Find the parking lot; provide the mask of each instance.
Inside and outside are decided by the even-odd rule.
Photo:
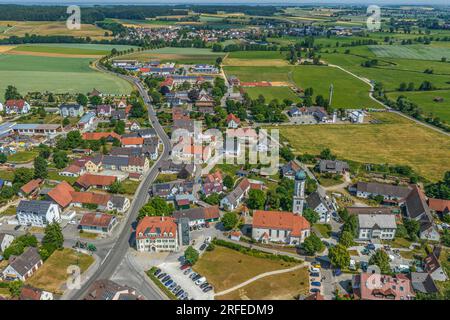
[[[318,292],[322,294],[323,294],[322,278],[322,274],[321,270],[320,265],[314,264],[314,263],[310,266],[309,271],[309,275],[310,293],[313,293]]]

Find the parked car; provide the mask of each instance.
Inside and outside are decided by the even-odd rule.
[[[371,250],[375,250],[375,245],[373,243],[369,243],[367,246],[368,249]]]
[[[210,286],[209,286],[203,289],[204,294],[205,293],[206,293],[212,290],[213,288]]]
[[[164,284],[166,287],[168,287],[174,282],[172,281],[174,280],[171,279],[167,280]]]
[[[200,248],[200,251],[204,251],[202,250],[206,249],[207,245],[204,243],[200,246],[199,250]]]
[[[184,270],[191,267],[191,265],[189,264],[185,264],[181,266],[180,269],[180,270]]]
[[[176,287],[172,289],[172,293],[176,294],[181,288],[180,285],[177,285]]]
[[[312,264],[312,267],[320,269],[321,267],[320,263],[316,262]]]
[[[197,279],[195,283],[196,285],[200,285],[204,283],[206,280],[206,278],[204,277],[200,277],[202,278]]]
[[[195,282],[202,277],[200,274],[197,274],[196,276],[191,279]]]
[[[192,272],[192,269],[190,268],[188,269],[187,269],[182,273],[185,275],[187,275]]]
[[[195,272],[191,273],[189,276],[189,278],[192,279],[196,276],[197,276],[197,273]]]
[[[316,293],[320,293],[321,292],[319,288],[312,288],[311,287],[310,292],[314,293],[318,292]]]
[[[311,282],[311,286],[318,287],[322,286],[321,285],[321,282],[316,281],[312,281],[314,282]]]
[[[177,284],[178,283],[174,282],[167,288],[170,290],[174,290],[172,289],[176,288]]]
[[[199,288],[203,289],[207,287],[208,285],[209,287],[209,283],[207,282],[205,282],[199,286],[201,287]]]
[[[161,279],[167,275],[166,273],[162,273],[158,275],[157,278],[160,279]]]
[[[315,273],[320,272],[320,269],[319,268],[311,267],[310,270],[310,272],[317,272]]]
[[[314,277],[320,277],[320,274],[315,272],[313,272],[309,274],[311,275],[309,276]]]
[[[185,291],[181,289],[181,290],[178,291],[175,295],[176,297],[180,297],[184,292]]]
[[[155,270],[154,275],[156,276],[161,273],[161,268],[160,270],[159,268]]]
[[[167,281],[171,278],[169,275],[166,275],[162,280],[161,282],[165,283]]]
[[[338,268],[333,271],[333,272],[335,276],[338,276],[342,274],[342,272],[340,268]]]

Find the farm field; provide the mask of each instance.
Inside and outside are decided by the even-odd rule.
[[[426,46],[422,45],[407,45],[409,46],[401,45],[374,45],[369,47],[378,57],[397,58],[411,59],[424,60],[439,60],[443,57],[450,59],[450,50],[447,48]]]
[[[257,99],[260,94],[265,97],[267,103],[277,98],[280,103],[285,99],[293,100],[291,101],[295,102],[300,102],[301,99],[288,87],[246,87],[243,91],[247,92],[252,99]]]
[[[77,30],[76,29],[72,30],[68,29],[65,21],[0,21],[0,38],[4,38],[14,36],[22,37],[27,34],[32,35],[32,34],[41,35],[64,35],[78,37],[88,37],[99,40],[102,39],[110,39],[113,37],[105,37],[105,30],[90,24],[82,24],[81,29]]]
[[[71,249],[65,248],[61,250],[57,250],[45,261],[44,265],[33,274],[26,282],[28,284],[47,291],[60,294],[62,293],[61,286],[65,284],[65,282],[68,277],[67,268],[71,265],[75,265],[79,267],[82,272],[86,271],[94,261],[94,257],[81,253],[77,253]]]
[[[213,251],[204,253],[194,267],[195,271],[205,276],[214,287],[216,292],[225,290],[243,282],[259,274],[274,270],[285,269],[292,267],[294,263],[289,263],[261,258],[253,257],[224,247],[216,246]],[[252,265],[252,269],[247,267]]]
[[[300,268],[300,269],[278,275],[269,276],[251,283],[243,287],[225,295],[217,296],[217,300],[244,300],[248,299],[253,300],[290,300],[294,299],[300,295],[307,295],[309,290],[309,273],[307,268]]]
[[[12,49],[9,53],[18,53],[22,52],[33,53],[48,53],[50,57],[53,54],[78,55],[90,55],[96,57],[105,55],[109,53],[114,48],[120,51],[125,50],[132,48],[136,48],[134,46],[120,45],[108,45],[86,44],[33,44],[31,45],[20,45]]]
[[[121,59],[135,59],[141,61],[145,61],[151,59],[157,59],[163,62],[170,62],[170,61],[179,63],[192,64],[199,63],[197,64],[206,63],[214,64],[217,58],[226,55],[223,53],[213,52],[209,49],[199,48],[176,48],[168,47],[166,48],[162,48],[149,51],[143,51],[138,53],[134,53],[123,56],[121,56]]]
[[[95,88],[104,93],[111,94],[128,94],[131,90],[131,85],[127,82],[113,75],[101,73],[89,67],[89,63],[94,60],[86,58],[48,57],[21,55],[14,55],[2,54],[0,57],[0,91],[3,92],[8,85],[15,85],[22,94],[34,91],[51,91],[57,93],[76,93],[80,92],[85,93],[90,91]]]
[[[338,157],[361,162],[398,164],[409,165],[420,175],[432,181],[442,179],[444,172],[448,170],[448,156],[450,148],[450,138],[444,135],[419,125],[396,114],[379,112],[371,115],[384,122],[380,124],[346,125],[289,126],[281,126],[276,128],[280,130],[280,135],[290,143],[298,154],[308,153],[317,154],[325,148],[330,148]]]
[[[415,103],[423,110],[426,115],[430,113],[438,117],[448,123],[450,123],[450,90],[438,90],[440,91],[416,92],[401,92],[389,93],[388,97],[395,100],[401,95],[405,96],[410,100]],[[438,97],[445,99],[441,102],[437,102],[433,100]]]
[[[284,53],[277,51],[236,51],[228,53],[228,58],[241,59],[265,59],[263,60],[270,59],[285,59],[285,53]]]
[[[330,85],[333,84],[334,88],[334,92],[332,102],[332,107],[337,108],[381,108],[379,104],[369,98],[369,86],[361,81],[336,68],[321,66],[298,66],[276,67],[243,67],[229,66],[223,68],[228,76],[233,75],[238,77],[242,81],[271,81],[295,83],[299,87],[303,89],[310,87],[314,88],[314,96],[319,94],[323,95],[326,100],[329,96]]]

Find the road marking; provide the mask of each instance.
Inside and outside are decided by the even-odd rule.
[[[105,257],[102,261],[100,265],[104,265],[103,264],[108,257],[111,252],[112,249],[110,249]]]

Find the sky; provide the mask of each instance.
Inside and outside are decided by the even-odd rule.
[[[0,3],[25,4],[105,4],[287,4],[291,5],[300,4],[353,4],[400,5],[422,5],[426,4],[430,5],[434,4],[441,5],[448,5],[450,0],[312,0],[233,0],[102,0],[23,0],[0,0]]]

